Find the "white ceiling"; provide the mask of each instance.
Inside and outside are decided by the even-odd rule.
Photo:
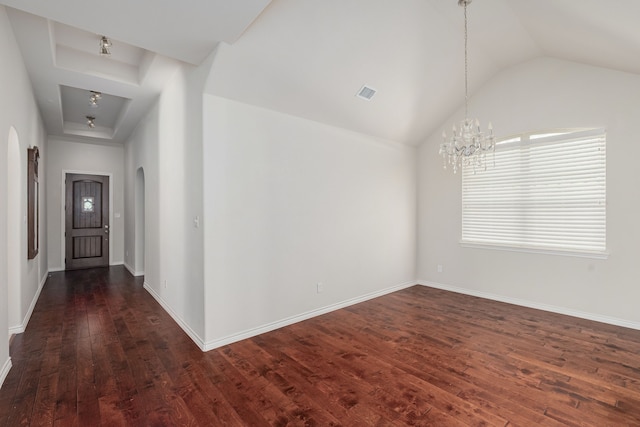
[[[231,98],[384,138],[417,145],[439,127],[443,121],[459,108],[464,101],[463,10],[455,0],[350,1],[340,0],[312,1],[276,0],[234,45],[223,46],[218,57],[212,92]],[[541,56],[551,56],[640,74],[640,27],[635,20],[640,14],[640,0],[476,0],[468,6],[469,24],[469,65],[471,94],[498,72],[513,65]],[[353,96],[364,83],[379,90],[370,103]],[[482,118],[482,112],[470,111],[470,115]]]
[[[93,0],[0,0],[4,4],[30,13],[7,9],[49,133],[68,136],[88,105],[88,90],[98,90],[120,101],[117,115],[104,113],[102,137],[122,144],[158,95],[165,78],[183,62],[198,64],[219,45],[209,92],[240,101],[391,140],[417,145],[463,103],[463,14],[456,0],[219,0],[149,0],[100,2]],[[640,14],[640,0],[475,0],[469,7],[469,65],[471,94],[502,69],[543,55],[640,74],[640,26],[635,22]],[[62,86],[86,90],[87,105],[75,106],[61,100]],[[97,36],[105,33],[114,40],[113,56],[107,59],[97,56]],[[364,83],[379,91],[369,103],[354,96]],[[74,102],[83,102],[79,92],[75,92]]]
[[[145,1],[45,0],[1,0],[0,4],[9,6],[6,10],[34,88],[35,96],[49,134],[81,141],[95,141],[111,143],[124,143],[140,120],[156,100],[168,78],[184,63],[198,64],[222,42],[233,43],[262,11],[270,0],[183,0],[179,2],[164,0]],[[100,35],[107,35],[113,41],[112,56],[103,58],[98,53]],[[96,109],[89,106],[90,91],[98,91],[103,95]],[[86,115],[95,116],[95,128],[91,129],[86,125]]]
[[[189,63],[198,64],[212,51],[219,42],[233,43],[271,1],[268,0],[134,0],[1,0],[2,4],[93,33],[107,35],[112,38],[135,46]]]

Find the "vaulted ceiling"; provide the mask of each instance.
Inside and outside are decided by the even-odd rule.
[[[167,76],[183,63],[197,65],[217,48],[210,93],[401,143],[418,144],[444,121],[464,100],[463,13],[456,0],[213,0],[150,0],[101,2],[86,0],[0,0],[7,10],[35,90],[48,132],[53,135],[123,143],[158,95]],[[636,0],[475,0],[469,7],[469,65],[471,94],[503,69],[540,56],[550,56],[640,75],[640,28],[635,21],[640,14],[640,3]],[[106,58],[97,55],[98,36],[104,34],[114,40],[113,56]],[[98,109],[92,109],[84,99],[91,90],[105,94]],[[370,102],[354,96],[364,84],[378,91]],[[96,114],[96,128],[86,127],[85,115]]]

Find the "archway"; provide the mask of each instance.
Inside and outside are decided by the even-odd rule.
[[[22,211],[22,200],[21,196],[23,179],[22,164],[18,134],[13,125],[9,130],[7,158],[7,252],[8,321],[9,331],[19,330],[22,326],[22,298],[21,285],[22,281],[21,272],[22,258],[26,256],[26,249],[23,250],[21,235],[23,230]],[[24,182],[26,183],[26,173]]]
[[[135,196],[135,275],[144,275],[145,267],[145,185],[145,181],[144,170],[141,166],[136,173]]]

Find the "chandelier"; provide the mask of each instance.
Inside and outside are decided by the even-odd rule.
[[[480,123],[478,119],[472,120],[468,118],[468,51],[467,7],[473,0],[458,0],[458,5],[464,7],[464,55],[465,77],[465,118],[460,123],[458,128],[454,125],[452,131],[452,135],[449,139],[443,130],[443,141],[440,145],[439,154],[443,157],[445,170],[448,164],[452,166],[455,174],[461,166],[473,166],[475,174],[476,169],[486,169],[486,153],[495,153],[495,141],[491,123],[488,124],[487,133],[483,133],[480,127]]]

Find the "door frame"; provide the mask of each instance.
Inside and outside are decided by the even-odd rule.
[[[108,214],[110,227],[109,250],[109,258],[108,263],[112,266],[113,242],[113,237],[112,237],[114,225],[113,216],[113,173],[98,171],[62,169],[61,186],[61,223],[61,253],[61,265],[60,270],[64,271],[66,267],[65,265],[66,243],[65,233],[66,229],[66,213],[65,209],[66,201],[66,174],[77,174],[94,175],[109,176],[109,181],[108,195],[109,201],[109,210]]]

